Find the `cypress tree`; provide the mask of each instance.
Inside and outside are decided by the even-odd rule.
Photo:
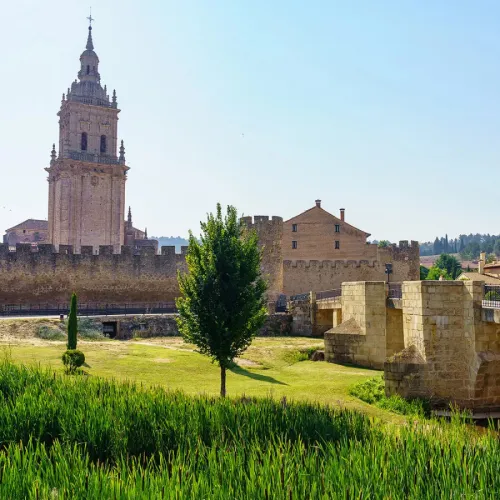
[[[73,292],[71,299],[70,311],[68,319],[68,334],[67,349],[72,350],[76,349],[77,345],[77,295]]]

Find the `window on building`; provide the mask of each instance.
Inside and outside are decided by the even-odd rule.
[[[340,232],[340,226],[341,225],[337,224],[335,226],[335,232],[338,233]]]
[[[100,142],[100,152],[102,153],[106,153],[107,148],[107,144],[106,137],[105,135],[101,135]]]
[[[86,70],[86,71],[87,76],[90,72],[90,67],[91,66],[87,65]]]
[[[292,232],[297,232],[297,224],[292,224]]]
[[[81,149],[82,151],[86,151],[87,149],[87,133],[85,132],[84,131],[81,135]]]
[[[340,249],[340,241],[336,240],[335,243],[335,249]]]
[[[297,241],[292,241],[292,249],[297,249]]]

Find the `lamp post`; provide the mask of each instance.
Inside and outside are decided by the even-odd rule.
[[[392,265],[391,263],[386,263],[385,266],[385,274],[387,274],[387,281],[388,285],[390,281],[390,276],[392,273],[393,272]]]

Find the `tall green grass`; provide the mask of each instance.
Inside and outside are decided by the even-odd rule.
[[[131,384],[119,384],[90,377],[63,377],[41,370],[15,366],[6,362],[0,365],[0,498],[114,499],[179,498],[443,498],[492,498],[500,496],[500,447],[496,437],[488,433],[479,434],[456,419],[452,424],[439,424],[427,421],[424,426],[413,424],[394,429],[377,424],[362,414],[311,404],[290,404],[285,401],[240,399],[191,398],[179,393],[167,393],[159,388],[147,389]]]

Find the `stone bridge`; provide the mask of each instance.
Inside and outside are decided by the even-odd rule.
[[[388,285],[383,282],[343,282],[341,290],[300,295],[291,298],[288,307],[293,317],[292,330],[295,334],[324,335],[326,361],[346,363],[385,370],[386,394],[399,394],[405,397],[424,397],[430,399],[434,408],[448,408],[450,403],[479,412],[500,411],[500,302],[488,300],[483,282],[463,281],[411,281]]]

